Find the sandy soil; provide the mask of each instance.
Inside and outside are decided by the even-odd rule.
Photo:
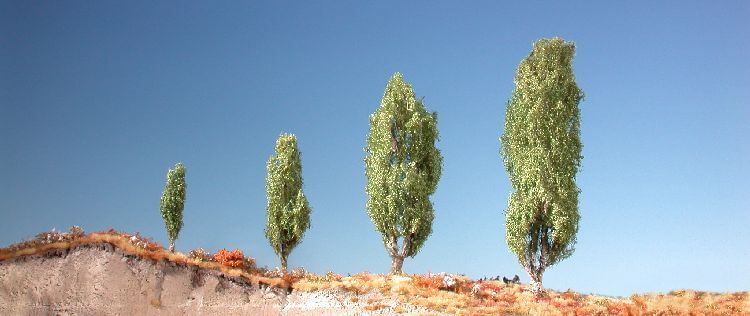
[[[37,314],[88,315],[92,314],[125,315],[312,315],[385,315],[398,312],[409,315],[439,314],[420,307],[402,304],[395,298],[384,297],[378,292],[356,294],[340,290],[289,293],[285,290],[248,284],[241,279],[225,276],[221,272],[177,265],[171,262],[157,262],[124,254],[108,244],[82,246],[66,251],[57,251],[46,254],[19,258],[0,262],[0,315]],[[372,311],[368,302],[377,301],[380,305],[379,309]]]

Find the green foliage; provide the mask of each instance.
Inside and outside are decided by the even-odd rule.
[[[395,73],[389,81],[379,107],[370,117],[370,129],[367,142],[365,163],[367,180],[366,191],[368,195],[367,208],[369,216],[376,228],[382,235],[385,246],[391,256],[415,256],[431,232],[434,213],[429,196],[435,192],[441,174],[442,160],[440,152],[434,145],[438,139],[437,116],[436,112],[427,112],[422,101],[416,97],[410,84],[404,81],[400,73]],[[401,252],[397,254],[398,240],[401,236],[403,240]]]
[[[174,242],[177,238],[183,224],[183,212],[186,195],[186,183],[185,179],[186,169],[181,163],[177,163],[174,168],[169,170],[167,174],[167,180],[160,202],[160,206],[161,214],[164,219],[170,242],[170,250],[174,251]]]
[[[540,279],[544,269],[571,255],[574,250],[579,219],[578,204],[579,190],[574,180],[582,158],[581,152],[579,103],[583,97],[583,93],[576,84],[572,68],[572,62],[575,52],[575,44],[558,38],[539,40],[534,44],[532,52],[519,64],[515,80],[515,88],[507,107],[504,133],[501,138],[503,161],[515,191],[511,193],[506,214],[506,240],[511,251],[516,254],[520,263],[532,274],[538,274]]]
[[[301,242],[305,232],[310,226],[310,207],[302,189],[303,185],[301,160],[296,137],[291,134],[281,134],[276,142],[275,153],[271,155],[267,164],[267,177],[266,181],[267,199],[267,222],[265,233],[272,247],[281,260],[282,268],[286,271],[286,260],[293,249]]]

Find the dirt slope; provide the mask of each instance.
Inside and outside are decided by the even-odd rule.
[[[392,314],[395,307],[406,314],[438,314],[420,307],[409,306],[376,292],[359,295],[341,290],[327,290],[312,292],[292,291],[289,295],[285,289],[250,284],[240,278],[228,276],[218,271],[176,264],[168,261],[155,261],[126,254],[109,244],[80,245],[69,250],[54,250],[42,255],[26,256],[0,262],[0,315],[31,314],[99,314],[118,315],[149,314],[172,315],[257,315]],[[367,301],[386,302],[380,309],[373,311],[367,309]]]

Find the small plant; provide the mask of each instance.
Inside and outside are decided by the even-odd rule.
[[[85,233],[83,229],[79,226],[72,226],[69,230],[68,236],[69,235],[71,239],[76,239],[85,236]]]
[[[213,257],[210,253],[206,252],[203,248],[197,248],[193,250],[192,250],[187,254],[188,258],[203,262],[208,262],[215,261]]]
[[[287,271],[283,270],[279,267],[269,268],[265,266],[263,267],[258,267],[253,270],[257,274],[267,278],[282,278],[284,275],[289,274]]]
[[[244,269],[249,271],[250,272],[254,272],[256,269],[256,262],[254,258],[250,257],[244,257],[243,262],[243,267]]]
[[[100,231],[96,232],[96,234],[105,235],[121,236],[125,234],[112,228],[111,228],[105,231]]]
[[[412,282],[415,286],[420,287],[437,290],[443,287],[443,278],[439,275],[431,274],[426,275],[416,275],[412,277]]]
[[[215,261],[220,263],[225,266],[235,268],[243,268],[244,264],[245,258],[241,250],[237,249],[233,251],[227,251],[226,249],[222,249],[217,252],[214,256]]]
[[[37,245],[42,244],[49,244],[57,242],[66,242],[71,241],[84,236],[84,231],[78,226],[74,226],[70,228],[68,233],[56,231],[54,228],[50,231],[37,234],[35,239],[18,244],[19,246],[28,247]]]
[[[61,242],[65,240],[65,238],[63,233],[58,232],[53,228],[52,230],[48,232],[44,232],[37,234],[36,239],[38,241],[42,244],[48,244],[57,242]]]
[[[157,243],[150,238],[145,237],[141,236],[137,231],[135,235],[130,235],[125,233],[119,234],[128,239],[131,244],[139,248],[150,251],[156,251],[164,248],[161,245]]]
[[[312,273],[305,273],[304,277],[303,278],[308,281],[315,282],[327,283],[332,282],[341,282],[343,278],[343,276],[339,274],[330,271],[325,274],[321,275],[317,275]]]
[[[504,292],[504,286],[498,284],[494,282],[478,281],[476,282],[467,283],[467,287],[471,283],[471,288],[469,293],[473,296],[484,299],[491,297],[495,297],[499,294]]]
[[[290,274],[295,277],[299,278],[303,278],[307,276],[308,274],[304,268],[305,267],[298,267],[294,269],[293,269]]]
[[[329,271],[324,275],[320,277],[319,277],[321,281],[326,282],[338,282],[342,281],[343,277],[342,275]]]

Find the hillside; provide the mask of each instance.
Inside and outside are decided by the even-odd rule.
[[[316,275],[297,269],[288,274],[256,267],[254,260],[236,252],[221,251],[213,256],[199,250],[186,254],[169,252],[147,238],[113,231],[86,234],[75,226],[69,233],[50,232],[38,234],[37,238],[0,249],[0,314],[175,314],[276,315],[343,314],[558,314],[595,315],[602,314],[638,315],[643,314],[750,314],[750,293],[709,293],[686,290],[662,294],[634,295],[627,299],[549,291],[546,297],[534,298],[524,285],[493,281],[471,280],[462,276],[441,274],[389,276],[363,273],[345,277],[332,273]]]

